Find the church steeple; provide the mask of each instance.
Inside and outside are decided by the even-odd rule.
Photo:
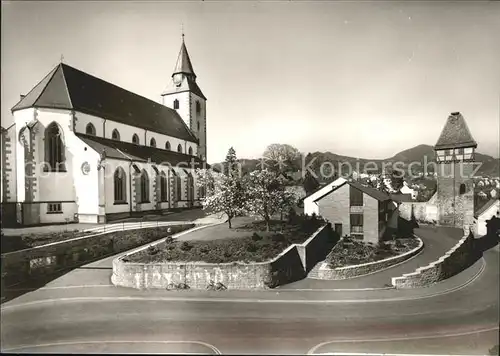
[[[182,43],[181,48],[179,53],[174,71],[172,75],[173,79],[177,75],[184,75],[194,80],[196,79],[196,75],[193,68],[184,40],[184,32],[182,35]]]
[[[198,151],[193,154],[206,161],[206,144],[207,140],[206,127],[206,98],[202,92],[196,81],[197,76],[194,71],[184,40],[184,33],[182,33],[182,42],[173,74],[170,82],[167,88],[162,92],[162,104],[173,109],[179,114],[196,138],[199,140],[197,150]]]

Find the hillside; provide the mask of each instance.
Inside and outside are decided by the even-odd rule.
[[[340,155],[330,152],[315,152],[307,154],[305,161],[307,164],[312,161],[311,168],[319,175],[320,166],[325,162],[332,163],[323,165],[324,169],[324,175],[328,176],[331,172],[329,169],[332,165],[337,172],[340,169],[344,174],[349,172],[348,164],[356,171],[363,171],[363,167],[369,162],[373,162],[368,168],[373,167],[373,163],[377,166],[378,170],[373,170],[373,173],[377,173],[381,170],[383,162],[388,163],[402,162],[404,165],[397,166],[407,170],[408,165],[413,162],[435,162],[433,146],[423,144],[400,152],[389,158],[385,159],[370,159],[358,158]],[[499,176],[500,165],[499,160],[487,155],[476,152],[476,161],[482,163],[476,175],[481,176]],[[242,164],[242,169],[244,173],[254,170],[259,168],[260,160],[256,159],[242,159],[238,161]],[[414,172],[422,172],[424,168],[414,164],[412,168]],[[301,161],[298,159],[295,165],[296,169],[300,169]],[[431,165],[427,171],[433,172]],[[325,180],[331,179],[331,177],[327,177]],[[221,163],[216,164],[220,167]],[[426,161],[423,157],[427,157]]]

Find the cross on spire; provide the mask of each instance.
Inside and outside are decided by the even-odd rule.
[[[60,62],[63,63],[64,57],[64,56],[62,53],[60,57]]]
[[[181,25],[181,33],[183,43],[184,41],[184,36],[185,38],[184,30],[184,26],[182,22]]]

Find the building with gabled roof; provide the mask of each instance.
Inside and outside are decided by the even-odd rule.
[[[11,170],[4,173],[3,202],[14,206],[15,216],[4,221],[13,220],[22,225],[45,224],[75,221],[94,223],[137,214],[160,213],[166,210],[199,206],[203,189],[196,188],[194,169],[206,167],[206,99],[196,81],[196,76],[183,38],[176,64],[168,88],[161,93],[161,103],[146,98],[61,62],[47,74],[12,108],[14,123],[8,130],[2,130],[2,141],[9,145],[1,157]]]
[[[339,178],[320,188],[303,199],[304,211],[306,215],[316,214],[321,216],[329,221],[340,236],[349,235],[368,242],[376,243],[380,241],[387,232],[396,230],[399,213],[396,209],[398,205],[394,203],[389,195],[377,189],[365,186],[355,181],[348,181],[343,178]]]
[[[487,222],[494,217],[500,218],[500,201],[498,198],[494,198],[485,203],[482,207],[475,212],[474,217],[474,231],[477,236],[483,236],[487,234]]]

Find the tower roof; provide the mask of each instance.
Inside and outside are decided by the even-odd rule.
[[[196,78],[192,64],[185,44],[183,39],[181,47],[177,60],[173,75],[181,73],[194,76]]]
[[[446,149],[466,147],[477,147],[477,143],[473,138],[465,120],[461,113],[455,112],[449,116],[445,125],[442,130],[434,149]]]
[[[61,62],[49,73],[26,95],[10,110],[14,111],[32,107],[39,108],[49,108],[73,110],[163,134],[194,142],[198,141],[176,111],[172,109],[124,89],[65,64]]]

